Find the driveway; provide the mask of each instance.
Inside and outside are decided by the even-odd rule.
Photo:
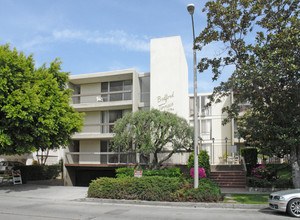
[[[86,198],[87,195],[88,187],[79,187],[57,186],[37,185],[33,184],[25,184],[21,185],[12,185],[0,186],[0,197],[3,198],[8,197],[31,198],[39,199],[52,200],[66,201],[82,199]]]

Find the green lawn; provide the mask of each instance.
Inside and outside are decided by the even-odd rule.
[[[224,197],[224,203],[234,203],[251,204],[268,204],[268,199],[269,195],[267,194],[225,194]]]

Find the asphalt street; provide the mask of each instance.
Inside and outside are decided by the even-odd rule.
[[[254,206],[250,207],[244,206],[222,206],[222,204],[196,203],[161,203],[153,202],[104,200],[98,199],[86,199],[87,187],[42,186],[36,185],[20,185],[12,186],[0,186],[0,219],[10,220],[11,219],[34,220],[39,219],[43,220],[50,219],[94,220],[101,219],[109,220],[114,219],[153,219],[157,220],[164,219],[214,219],[230,220],[235,219],[244,220],[253,219],[257,220],[262,219],[268,219],[272,220],[281,219],[294,219],[285,214],[272,211],[265,206]]]

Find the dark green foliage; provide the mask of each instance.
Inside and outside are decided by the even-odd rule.
[[[265,179],[261,179],[256,177],[248,177],[247,180],[247,186],[250,187],[266,188],[271,188],[272,186],[272,185],[269,181]]]
[[[202,58],[198,65],[199,73],[211,69],[214,75],[213,80],[218,80],[223,72],[228,73],[226,66],[231,66],[231,75],[228,80],[215,87],[211,98],[211,102],[218,102],[224,97],[234,95],[234,101],[232,105],[223,107],[223,111],[229,114],[224,123],[230,122],[234,117],[238,122],[238,133],[248,144],[259,148],[262,154],[270,156],[275,155],[279,157],[289,154],[293,170],[292,180],[296,188],[300,188],[300,110],[299,106],[300,100],[300,48],[299,44],[300,32],[299,0],[237,0],[233,1],[223,0],[207,1],[204,8],[207,18],[207,24],[196,40],[197,48],[201,49],[207,45],[218,42],[220,47],[226,48],[226,50],[211,58],[207,57]],[[244,114],[240,115],[239,103],[249,103],[251,107]]]
[[[265,167],[259,170],[259,177],[256,177],[254,173],[252,171],[252,176],[248,177],[247,178],[247,184],[249,187],[253,187],[270,188],[272,187],[277,188],[293,188],[293,184],[291,176],[292,174],[292,169],[290,165],[288,164],[267,164]]]
[[[48,68],[45,63],[42,67],[36,69],[32,56],[25,56],[22,52],[18,52],[16,49],[11,50],[8,44],[0,47],[0,146],[0,154],[5,154],[9,155],[29,153],[40,150],[45,151],[68,145],[71,137],[76,132],[78,132],[83,124],[83,118],[81,113],[75,112],[73,108],[69,105],[71,95],[71,90],[65,87],[68,80],[69,73],[61,71],[61,62],[57,59],[50,63]]]
[[[209,156],[207,152],[208,151],[202,150],[201,149],[198,155],[198,164],[199,168],[204,168],[207,178],[210,174],[210,169]],[[194,153],[191,153],[188,160],[188,166],[189,170],[194,167]]]
[[[222,198],[220,190],[214,182],[208,179],[201,179],[199,182],[199,188],[194,190],[192,182],[182,178],[153,176],[149,177],[136,178],[132,177],[116,178],[100,178],[96,180],[93,180],[89,187],[88,193],[88,197],[116,199],[142,200],[157,201],[194,201],[209,202],[218,201]]]
[[[52,179],[56,178],[59,174],[61,170],[61,169],[60,165],[56,164],[58,165],[42,165],[22,166],[16,167],[13,169],[17,170],[21,170],[22,180],[24,179],[25,182],[24,183],[28,180],[28,181],[35,180],[45,180]]]
[[[173,177],[180,177],[181,175],[180,169],[175,167],[174,168],[159,170],[146,170],[130,168],[120,168],[116,169],[116,177],[118,178],[129,177],[133,177],[134,175],[134,170],[142,170],[143,172],[143,176],[154,176]]]
[[[245,163],[250,165],[254,167],[255,165],[256,167],[257,162],[257,158],[258,152],[256,148],[241,148],[241,156],[243,156],[245,160]]]

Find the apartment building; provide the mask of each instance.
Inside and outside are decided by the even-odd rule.
[[[150,72],[146,73],[139,73],[134,69],[76,75],[70,76],[70,80],[69,87],[74,90],[71,104],[77,112],[85,112],[85,117],[84,126],[81,132],[75,134],[72,138],[74,143],[65,150],[65,162],[64,177],[65,185],[87,185],[91,180],[101,176],[113,176],[115,168],[125,166],[134,166],[139,158],[136,154],[131,154],[119,152],[111,152],[109,142],[113,137],[112,129],[116,120],[120,118],[128,112],[132,112],[140,110],[147,110],[154,108],[164,111],[169,111],[187,119],[189,118],[188,77],[188,69],[183,47],[179,36],[166,38],[152,39],[150,43]],[[171,158],[168,162],[171,164],[185,164],[189,154],[183,156],[179,154]]]
[[[207,151],[210,157],[210,164],[214,165],[223,164],[240,164],[240,148],[244,146],[244,140],[239,137],[237,130],[237,122],[233,120],[225,125],[222,124],[222,122],[227,116],[227,114],[222,112],[222,108],[228,106],[232,104],[234,99],[233,94],[231,96],[223,97],[219,103],[213,103],[210,107],[206,107],[209,101],[209,96],[212,93],[200,93],[197,95],[198,111],[198,128],[200,140],[200,148]],[[193,119],[194,113],[194,108],[193,104],[194,100],[194,96],[190,94],[189,99],[189,121],[192,126],[194,123]],[[241,115],[248,108],[250,107],[249,103],[242,103],[240,106]]]

